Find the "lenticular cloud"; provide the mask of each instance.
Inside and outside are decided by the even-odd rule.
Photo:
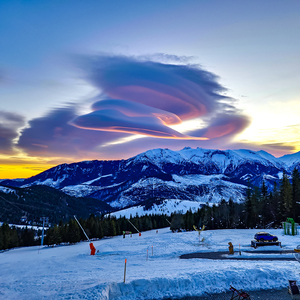
[[[92,107],[93,111],[89,114],[78,117],[70,123],[78,128],[99,130],[103,131],[124,132],[134,134],[140,134],[160,138],[168,138],[191,139],[191,137],[187,136],[176,131],[166,125],[169,125],[181,123],[180,118],[174,114],[166,111],[154,108],[141,104],[125,100],[120,100],[113,99],[109,100],[104,100],[96,102]],[[206,139],[204,138],[192,138],[194,139]]]
[[[92,104],[89,113],[85,114],[81,113],[81,104],[69,103],[62,107],[56,108],[41,117],[29,121],[27,126],[19,132],[19,127],[24,125],[25,121],[16,116],[0,113],[0,139],[1,143],[0,150],[10,152],[14,147],[18,147],[30,155],[65,157],[70,157],[71,152],[73,158],[83,159],[98,157],[109,159],[123,158],[151,148],[160,147],[169,147],[174,149],[185,146],[222,148],[227,147],[233,137],[247,127],[249,123],[248,117],[240,114],[234,106],[234,100],[223,96],[225,89],[218,82],[218,76],[204,70],[198,66],[187,65],[185,60],[177,59],[174,64],[151,61],[149,57],[138,58],[131,58],[118,56],[100,56],[83,60],[83,69],[86,75],[86,79],[99,90],[100,95],[90,100]],[[190,120],[193,126],[182,129],[181,125]],[[14,144],[14,140],[19,135],[18,143]]]
[[[139,134],[158,138],[203,140],[219,138],[225,136],[231,136],[244,129],[249,123],[248,118],[238,113],[236,109],[230,104],[231,99],[220,94],[226,90],[217,82],[217,76],[202,69],[198,66],[167,64],[120,56],[100,56],[88,61],[89,73],[89,80],[102,92],[102,99],[93,104],[90,113],[79,116],[69,123],[74,126],[83,129],[120,132],[134,134]],[[192,131],[188,136],[169,127],[193,119],[200,119],[206,124],[205,128]]]

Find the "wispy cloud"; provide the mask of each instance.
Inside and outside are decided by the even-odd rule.
[[[30,155],[37,156],[59,157],[63,156],[80,158],[83,157],[90,157],[97,152],[96,148],[103,143],[109,141],[126,136],[121,133],[111,133],[80,129],[68,124],[73,119],[77,116],[76,111],[76,105],[69,105],[68,107],[62,108],[58,108],[53,110],[45,116],[31,120],[28,127],[23,130],[18,142],[16,145]]]

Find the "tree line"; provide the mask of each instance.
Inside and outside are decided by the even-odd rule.
[[[26,228],[28,227],[23,228],[11,227],[6,223],[3,223],[1,227],[0,228],[0,250],[10,249],[12,248],[26,246],[39,245],[41,241],[40,238],[36,238],[36,231],[32,229]]]
[[[135,226],[133,227],[124,216],[119,218],[108,216],[96,216],[92,214],[86,219],[80,218],[79,221],[81,225],[90,239],[101,239],[104,237],[109,237],[123,234],[123,231],[135,233],[137,232],[134,227],[138,228],[139,231],[145,231],[153,229],[163,228],[169,226],[169,222],[167,220],[168,216],[164,215],[147,215],[140,217],[136,216],[132,217],[128,220]],[[0,229],[0,250],[10,249],[21,246],[26,246],[41,245],[41,230],[36,231],[27,227],[23,228],[19,228],[14,226],[10,227],[7,223],[3,223]],[[45,231],[44,245],[57,245],[62,243],[73,244],[86,239],[86,238],[83,232],[80,228],[75,219],[70,219],[66,224],[61,219],[61,221]]]
[[[266,228],[271,227],[276,228],[281,226],[281,222],[286,220],[287,217],[292,217],[296,222],[300,222],[300,178],[298,169],[293,170],[291,181],[284,172],[279,184],[275,184],[273,190],[268,192],[265,182],[263,182],[261,187],[248,188],[246,194],[244,201],[241,203],[235,203],[231,197],[228,202],[223,199],[218,205],[202,205],[196,212],[188,211],[184,214],[174,213],[169,217],[166,215],[149,215],[130,217],[129,221],[124,217],[117,218],[110,216],[96,216],[92,214],[86,219],[80,218],[79,221],[81,225],[90,239],[99,239],[106,237],[120,235],[125,231],[136,232],[135,227],[140,231],[162,228],[170,226],[172,231],[189,230],[193,230],[194,225],[200,229],[204,224],[207,229],[250,228]],[[23,246],[39,245],[41,242],[40,238],[41,232],[36,233],[33,229],[11,227],[7,224],[3,223],[0,229],[0,250]],[[44,241],[44,245],[57,245],[63,243],[76,243],[82,240],[86,240],[85,235],[78,225],[75,219],[71,219],[67,222],[62,221],[47,230]]]
[[[119,218],[108,216],[95,216],[92,213],[88,219],[79,218],[79,222],[90,239],[101,239],[104,237],[122,235],[124,230],[135,233],[137,232],[135,226],[140,232],[154,229],[163,228],[169,226],[166,215],[150,215],[130,217],[129,221],[124,217]],[[62,221],[57,225],[55,225],[47,230],[47,234],[45,238],[45,245],[51,245],[63,243],[76,243],[82,240],[87,240],[83,232],[79,227],[75,219],[70,219],[68,223],[63,223]],[[134,225],[133,227],[130,223]]]
[[[194,213],[190,210],[185,214],[176,214],[172,216],[171,228],[173,231],[180,230],[193,230],[193,224],[200,228],[205,225],[207,229],[242,228],[269,228],[267,227],[278,228],[288,217],[293,218],[296,222],[300,223],[300,178],[298,169],[294,169],[290,180],[285,172],[277,185],[276,181],[273,188],[269,193],[264,180],[261,187],[248,187],[244,201],[240,203],[235,203],[230,197],[229,201],[222,200],[218,205],[205,205],[200,208]]]

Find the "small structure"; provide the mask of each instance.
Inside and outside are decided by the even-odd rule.
[[[197,228],[194,224],[193,226],[194,230],[198,232],[199,242],[200,244],[202,242],[203,243],[205,239],[206,238],[202,238],[200,241],[200,236],[202,231],[204,231],[205,227],[205,225],[202,226],[202,229],[197,229]]]
[[[288,219],[284,222],[282,222],[283,227],[284,231],[284,235],[297,235],[298,233],[297,228],[299,224],[295,222],[293,218],[286,218]]]
[[[294,249],[295,253],[294,256],[297,261],[300,262],[300,245],[299,245]]]
[[[123,238],[125,238],[125,235],[130,235],[131,238],[132,236],[132,232],[130,231],[123,231]]]
[[[28,220],[26,212],[20,219],[20,222],[23,223],[27,223]]]
[[[239,300],[243,299],[247,299],[251,300],[250,295],[247,293],[241,290],[238,290],[233,287],[230,284],[230,290],[233,292],[231,297],[230,300],[236,299]]]

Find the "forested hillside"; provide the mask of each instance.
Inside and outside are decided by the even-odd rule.
[[[91,198],[79,198],[67,195],[59,190],[46,186],[39,185],[25,188],[18,188],[16,187],[6,188],[5,192],[0,190],[0,222],[3,222],[15,224],[22,224],[21,220],[22,216],[26,216],[28,222],[23,222],[23,224],[41,224],[40,218],[44,216],[49,218],[49,222],[53,224],[62,220],[66,223],[75,214],[79,217],[87,218],[91,213],[96,214],[108,212],[112,209],[109,205],[101,201]]]

